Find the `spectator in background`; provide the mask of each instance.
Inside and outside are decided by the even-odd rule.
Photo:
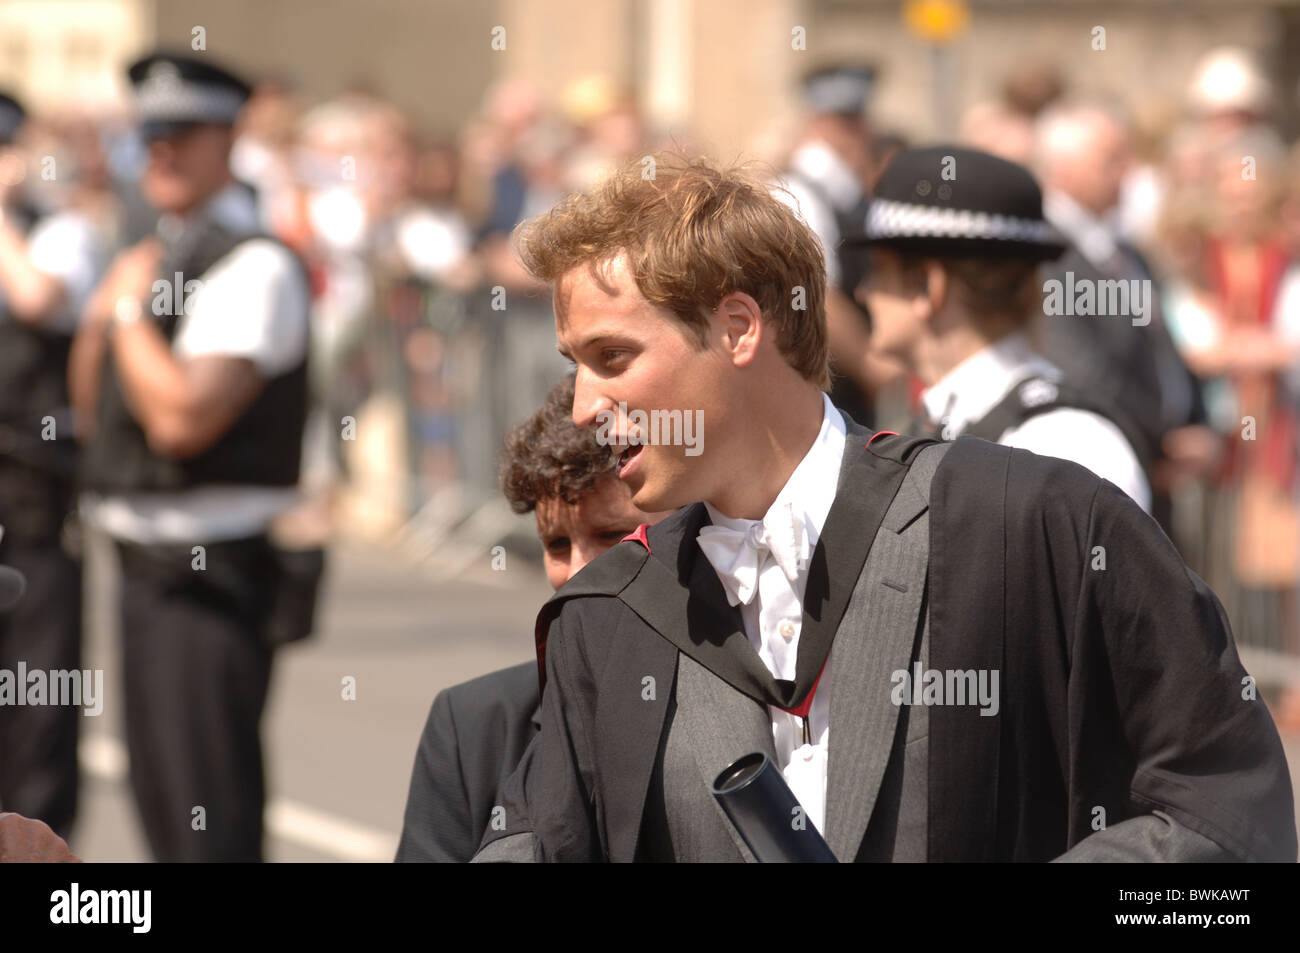
[[[410,205],[397,237],[404,259],[413,273],[447,288],[464,291],[476,286],[480,278],[478,263],[472,253],[472,234],[468,223],[456,203],[460,169],[459,155],[451,145],[441,142],[423,143],[413,142],[414,155],[408,191]]]
[[[568,161],[573,141],[571,128],[549,117],[532,124],[517,142],[513,162],[498,177],[497,200],[480,238],[479,249],[484,261],[487,279],[490,284],[527,292],[537,291],[539,286],[520,266],[511,242],[511,235],[518,224],[546,212],[567,194],[570,182]]]
[[[1204,412],[1196,382],[1179,356],[1159,311],[1158,284],[1142,256],[1118,234],[1115,214],[1131,153],[1126,120],[1107,106],[1082,101],[1054,106],[1039,119],[1035,144],[1036,165],[1044,188],[1044,214],[1070,243],[1065,255],[1044,270],[1044,278],[1072,286],[1084,281],[1099,289],[1102,281],[1145,281],[1152,290],[1147,303],[1151,311],[1141,319],[1136,313],[1083,316],[1046,314],[1040,326],[1042,353],[1077,384],[1107,403],[1109,414],[1133,438],[1152,487],[1152,514],[1169,533],[1172,529],[1171,505],[1161,465],[1170,453],[1165,440],[1182,427],[1202,424]]]
[[[1272,87],[1254,54],[1243,47],[1225,46],[1210,50],[1198,61],[1187,91],[1187,103],[1210,147],[1214,149],[1249,128],[1265,122],[1274,99]]]
[[[456,421],[451,412],[452,396],[447,385],[448,345],[445,334],[451,325],[443,292],[470,292],[476,285],[481,273],[471,252],[472,232],[451,202],[455,187],[454,152],[424,153],[434,164],[421,166],[422,153],[407,120],[394,109],[376,111],[370,135],[377,189],[371,207],[374,219],[368,256],[377,290],[376,301],[379,339],[389,341],[396,358],[393,377],[381,383],[401,396],[407,410],[410,440],[405,461],[419,485],[413,488],[423,499],[456,481]],[[433,203],[417,191],[420,173],[425,176],[422,183]]]
[[[897,155],[908,147],[908,140],[901,134],[886,132],[874,135],[871,145],[872,167],[869,194],[874,194],[875,184],[888,165]]]
[[[433,162],[443,161],[442,181],[437,181],[438,170],[425,168],[425,186],[432,186],[436,207],[416,192],[422,155],[408,120],[395,107],[376,108],[367,120],[368,162],[367,217],[372,223],[368,243],[376,265],[387,274],[399,274],[463,290],[471,288],[477,274],[469,262],[472,240],[469,228],[450,202],[455,189],[455,166],[446,167],[450,154],[432,155]],[[427,177],[430,170],[436,175],[432,181]]]
[[[642,154],[646,144],[646,136],[640,114],[634,101],[625,94],[620,94],[606,77],[594,75],[573,81],[561,94],[561,106],[566,118],[575,128],[577,138],[568,163],[568,191],[579,191],[593,187],[628,161]]]
[[[231,170],[236,179],[252,187],[256,191],[260,223],[268,232],[297,247],[303,243],[303,236],[297,230],[299,219],[293,165],[293,150],[299,116],[299,107],[295,93],[286,82],[264,78],[256,84],[249,102],[240,116],[236,139],[231,156]]]
[[[1001,100],[1012,112],[1034,121],[1047,109],[1061,100],[1065,94],[1067,85],[1060,71],[1053,63],[1042,60],[1030,60],[1012,67],[1005,75],[1001,87]]]
[[[1202,261],[1206,290],[1200,327],[1186,339],[1187,362],[1204,378],[1224,383],[1231,411],[1225,412],[1225,463],[1219,475],[1219,549],[1230,561],[1230,572],[1218,580],[1244,638],[1258,644],[1271,644],[1280,632],[1282,645],[1299,654],[1295,587],[1300,575],[1300,512],[1296,499],[1297,415],[1293,373],[1300,358],[1300,271],[1282,232],[1279,209],[1283,193],[1283,155],[1272,136],[1259,127],[1247,127],[1222,145],[1213,164],[1212,215]],[[1293,689],[1292,708],[1300,701]]]
[[[977,104],[968,110],[962,119],[959,135],[962,142],[978,149],[1027,167],[1033,161],[1034,125],[1041,113],[1061,98],[1065,90],[1065,83],[1059,71],[1050,64],[1039,61],[1032,61],[1010,69],[1004,78],[998,98]]]
[[[1030,164],[1033,159],[1034,124],[1032,119],[1014,111],[1003,103],[996,101],[986,101],[975,105],[966,111],[961,120],[959,136],[962,143],[1019,164]]]
[[[481,119],[467,130],[467,169],[475,170],[477,189],[485,195],[479,204],[485,215],[485,232],[508,232],[520,221],[527,186],[524,172],[518,157],[521,142],[543,118],[542,101],[536,89],[525,79],[510,79],[497,84],[486,95]]]
[[[1293,260],[1300,260],[1300,140],[1291,147],[1284,176],[1285,180],[1281,212],[1281,235],[1286,244],[1288,253]]]
[[[1152,99],[1133,113],[1131,161],[1121,184],[1121,193],[1116,212],[1116,228],[1121,237],[1146,253],[1154,253],[1159,218],[1167,200],[1167,150],[1178,121],[1178,114],[1167,103]]]
[[[875,79],[875,70],[865,66],[833,65],[816,70],[805,77],[801,89],[806,118],[780,179],[785,190],[774,194],[792,207],[815,233],[825,252],[827,272],[827,309],[832,371],[832,400],[858,422],[871,427],[875,417],[875,394],[883,387],[902,380],[902,368],[870,349],[870,317],[854,296],[855,289],[867,278],[869,257],[863,247],[852,243],[863,236],[869,199],[867,188],[873,177],[872,136],[864,110]]]
[[[371,116],[379,104],[367,94],[349,93],[311,108],[302,116],[292,154],[296,212],[280,235],[303,256],[312,279],[310,373],[312,402],[306,429],[303,481],[317,504],[316,520],[331,521],[336,493],[347,469],[340,442],[340,420],[356,414],[374,386],[374,373],[364,354],[375,306],[375,292],[368,252],[372,218],[366,193],[376,165],[369,161]]]

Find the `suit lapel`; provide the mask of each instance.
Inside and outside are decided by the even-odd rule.
[[[652,555],[619,597],[651,627],[707,669],[753,699],[785,709],[795,708],[809,695],[828,658],[833,641],[885,513],[903,480],[908,468],[869,452],[865,446],[872,433],[846,417],[847,439],[835,497],[811,560],[805,595],[795,683],[773,678],[749,642],[739,610],[729,605],[720,581],[695,541],[700,528],[710,522],[704,505],[695,503],[664,539],[656,539],[655,526],[648,530]]]
[[[821,672],[884,516],[908,472],[907,468],[869,452],[866,445],[873,432],[856,424],[846,416],[847,438],[837,491],[811,562],[803,603],[803,615],[797,663],[797,693],[789,708],[802,701]]]
[[[910,668],[926,585],[928,557],[928,500],[917,488],[917,478],[939,453],[923,453],[911,469],[880,526],[835,642],[831,697],[826,818],[827,842],[840,861],[853,861],[866,832],[892,750],[900,709],[892,700],[893,672]]]

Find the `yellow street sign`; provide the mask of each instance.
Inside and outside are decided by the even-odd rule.
[[[932,43],[940,44],[949,42],[965,31],[969,18],[969,6],[962,0],[905,0],[902,13],[905,24],[911,32]]]

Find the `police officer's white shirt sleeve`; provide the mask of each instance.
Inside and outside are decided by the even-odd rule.
[[[822,246],[827,272],[828,286],[839,287],[840,273],[838,256],[835,252],[840,240],[839,228],[834,213],[819,197],[796,178],[792,177],[782,181],[784,187],[772,191],[773,196],[793,210],[814,233]]]
[[[105,265],[93,224],[83,216],[70,211],[53,215],[37,223],[29,237],[28,252],[32,264],[36,269],[58,281],[63,289],[64,301],[58,312],[50,316],[47,327],[70,334],[74,333],[85,305]]]
[[[1037,415],[1003,434],[998,443],[1078,463],[1121,489],[1149,514],[1151,507],[1151,490],[1135,453],[1122,432],[1114,423],[1095,413],[1074,408],[1061,408]]]
[[[265,377],[276,376],[294,367],[306,353],[308,334],[308,291],[290,251],[268,239],[256,239],[243,243],[211,268],[191,297],[187,310],[179,325],[173,345],[176,354],[185,358],[216,355],[248,358]]]

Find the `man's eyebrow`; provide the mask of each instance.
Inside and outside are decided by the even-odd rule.
[[[618,335],[607,332],[601,332],[586,339],[579,344],[578,350],[584,350],[605,341],[613,339]],[[568,360],[573,361],[574,359],[567,349],[562,345],[557,342],[556,349],[561,355]]]

